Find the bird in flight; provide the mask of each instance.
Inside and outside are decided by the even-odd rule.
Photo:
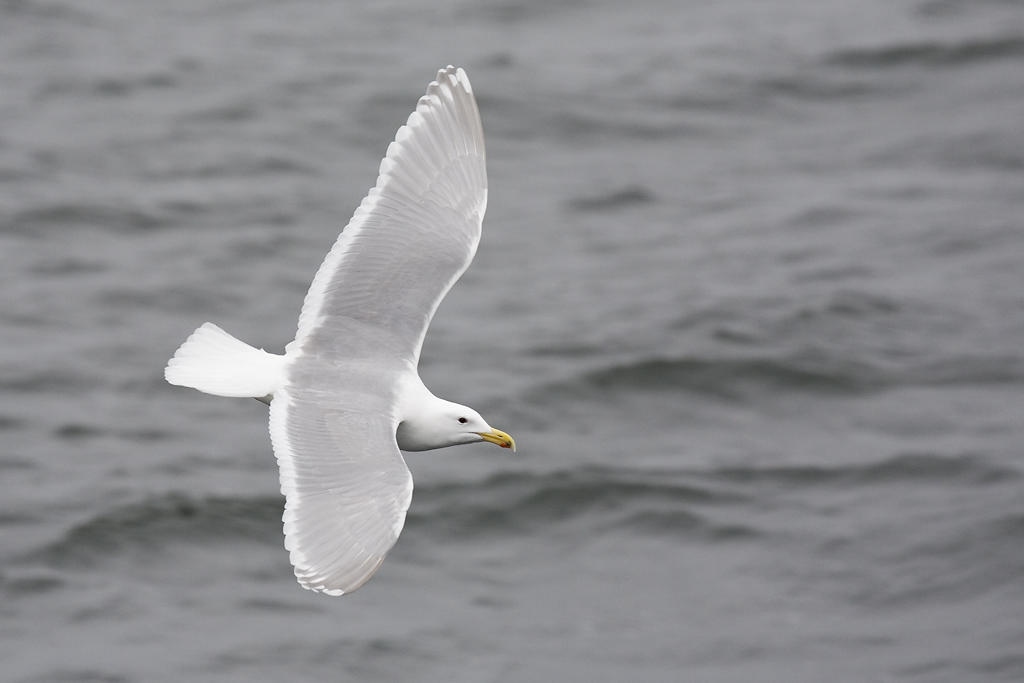
[[[479,243],[487,199],[484,135],[472,88],[464,70],[450,66],[440,71],[386,151],[375,186],[368,193],[320,266],[304,300],[295,338],[279,356],[248,345],[207,321],[178,348],[164,370],[167,382],[220,396],[256,398],[269,404],[269,429],[285,502],[282,528],[296,577],[303,587],[330,595],[341,595],[359,588],[376,572],[403,528],[413,489],[412,477],[400,451],[420,451],[484,441],[515,450],[513,437],[489,425],[474,409],[436,397],[424,386],[417,369],[426,330],[441,300],[471,262]]]

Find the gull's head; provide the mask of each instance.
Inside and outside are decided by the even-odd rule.
[[[503,431],[493,428],[473,409],[453,403],[452,408],[448,413],[449,424],[455,431],[454,437],[458,439],[455,443],[462,444],[483,441],[489,442],[504,448],[509,448],[515,453],[515,443],[513,438]]]
[[[515,452],[515,443],[513,438],[505,432],[491,427],[478,412],[466,406],[435,398],[430,404],[400,423],[397,432],[398,445],[402,450],[418,451],[486,441]]]

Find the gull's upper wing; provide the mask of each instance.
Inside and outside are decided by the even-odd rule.
[[[416,363],[429,322],[442,298],[470,263],[478,245],[487,198],[484,139],[478,109],[465,71],[449,66],[438,73],[404,126],[399,129],[380,166],[379,178],[339,237],[315,277],[305,299],[294,344],[301,351],[329,357],[352,358],[375,352]]]
[[[315,379],[276,392],[270,406],[270,434],[280,470],[281,489],[286,498],[284,521],[285,544],[300,585],[335,596],[355,590],[372,576],[400,535],[412,494],[413,479],[395,442],[395,419],[378,405],[347,401],[344,392],[333,392]]]

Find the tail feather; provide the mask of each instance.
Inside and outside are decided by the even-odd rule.
[[[193,388],[203,392],[219,396],[265,398],[270,396],[283,384],[285,377],[285,357],[257,349],[239,340],[212,323],[207,322],[194,331],[178,349],[165,368],[165,378],[171,384]]]

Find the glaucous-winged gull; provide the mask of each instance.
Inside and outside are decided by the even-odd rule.
[[[302,306],[296,337],[280,356],[254,348],[206,322],[183,343],[165,369],[166,381],[220,396],[255,397],[269,404],[269,428],[286,503],[283,517],[285,542],[300,585],[333,596],[356,590],[375,573],[402,530],[414,485],[400,450],[417,451],[484,441],[515,450],[513,438],[491,426],[473,409],[435,397],[419,378],[418,363],[422,342],[437,306],[471,261],[478,246],[487,200],[484,138],[477,106],[465,71],[450,66],[440,71],[388,148],[375,185],[361,203],[316,274]]]

